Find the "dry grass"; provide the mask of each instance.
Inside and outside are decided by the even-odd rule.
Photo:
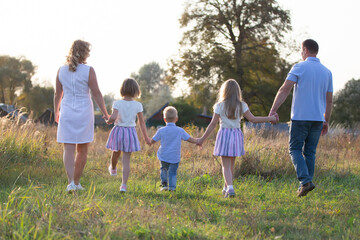
[[[111,152],[104,147],[110,130],[96,129],[94,142],[90,146],[88,160],[82,179],[82,183],[88,191],[73,195],[64,194],[66,178],[62,160],[62,145],[56,142],[56,127],[47,127],[29,122],[22,124],[4,118],[0,120],[0,167],[2,171],[0,178],[1,187],[0,196],[0,239],[28,239],[32,238],[49,239],[80,239],[161,239],[273,239],[277,237],[288,239],[355,239],[359,234],[359,211],[360,193],[358,189],[360,166],[359,160],[360,150],[360,138],[350,134],[339,128],[320,140],[317,155],[316,178],[317,190],[311,193],[311,198],[297,199],[294,193],[297,183],[294,170],[288,152],[288,134],[269,132],[265,130],[244,129],[246,155],[236,162],[235,185],[238,194],[234,200],[223,199],[220,194],[222,182],[220,159],[212,155],[216,135],[216,131],[212,133],[201,149],[187,142],[182,142],[182,161],[179,169],[178,188],[175,194],[159,192],[159,163],[155,155],[160,143],[148,147],[139,135],[142,149],[131,156],[131,172],[129,182],[129,192],[124,195],[118,192],[121,177],[113,178],[108,175],[107,168],[110,161]],[[185,130],[194,137],[200,137],[204,131],[188,125]],[[156,130],[152,128],[147,130],[150,137]]]
[[[236,163],[235,172],[235,177],[254,174],[269,178],[286,175],[295,173],[288,152],[288,132],[268,132],[264,129],[259,130],[243,128],[246,154]],[[45,158],[49,159],[62,159],[62,145],[56,142],[56,127],[49,127],[29,121],[24,124],[5,118],[0,118],[0,125],[2,150],[0,154],[9,154],[13,151],[17,152],[16,156],[21,156],[35,160]],[[330,172],[341,175],[350,174],[354,169],[358,170],[359,166],[360,144],[360,138],[347,133],[343,128],[338,126],[331,133],[320,139],[317,154],[316,168],[317,174],[321,174]],[[214,175],[221,175],[221,163],[219,158],[212,155],[216,134],[215,130],[201,148],[187,142],[182,142],[182,160],[181,169],[191,177],[207,174]],[[132,174],[143,176],[158,169],[158,162],[156,158],[156,152],[160,144],[158,142],[150,147],[146,145],[138,128],[142,150],[132,155]],[[88,160],[93,163],[88,171],[102,171],[109,164],[111,153],[105,146],[110,130],[96,128],[94,142],[90,144]],[[193,126],[186,126],[185,130],[193,137],[200,137],[204,131]],[[156,128],[150,128],[147,133],[151,138],[156,132]],[[15,161],[10,156],[7,161]]]

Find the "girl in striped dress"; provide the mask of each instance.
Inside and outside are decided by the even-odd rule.
[[[255,117],[250,111],[246,103],[242,101],[241,90],[237,82],[233,79],[229,79],[223,83],[218,95],[217,102],[214,106],[214,112],[212,120],[208,126],[203,136],[199,139],[199,145],[207,138],[214,129],[220,118],[220,128],[217,134],[213,155],[220,156],[222,161],[222,168],[224,180],[225,182],[223,190],[224,197],[232,197],[236,195],[233,187],[233,174],[235,161],[235,157],[239,157],[245,154],[243,136],[240,126],[241,117],[243,116],[251,122],[256,123],[275,121],[279,118],[276,114],[268,117]]]
[[[110,133],[106,146],[108,149],[112,150],[111,163],[108,168],[110,175],[115,177],[117,174],[117,170],[116,166],[122,151],[123,152],[122,161],[123,166],[122,173],[122,184],[120,188],[120,192],[126,192],[128,186],[126,186],[130,171],[130,157],[132,152],[140,151],[140,145],[136,130],[136,116],[140,125],[140,129],[147,144],[150,144],[150,139],[147,134],[143,114],[143,107],[141,103],[133,100],[135,98],[140,97],[141,93],[140,88],[135,79],[128,78],[123,81],[120,92],[122,99],[114,102],[113,107],[112,114],[106,122],[109,124],[115,122],[114,126]]]

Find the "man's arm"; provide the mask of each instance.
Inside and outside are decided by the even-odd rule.
[[[269,116],[275,114],[279,108],[284,102],[289,94],[291,90],[295,84],[295,82],[288,80],[286,80],[283,85],[282,85],[278,91],[273,103],[272,107],[270,111]]]
[[[326,97],[326,108],[325,117],[325,121],[329,123],[331,115],[332,109],[333,97],[333,93],[331,92],[327,92]]]
[[[321,134],[322,135],[323,135],[327,134],[332,110],[333,97],[333,93],[331,92],[327,92],[326,95],[326,109],[324,117],[325,117],[325,122],[323,124],[323,128]]]

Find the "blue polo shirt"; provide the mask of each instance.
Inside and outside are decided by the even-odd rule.
[[[186,141],[191,137],[185,130],[181,128],[176,126],[175,123],[167,123],[165,127],[160,128],[155,134],[152,139],[155,141],[160,141],[160,148],[158,149],[157,156],[159,160],[170,163],[176,163],[180,162],[181,154],[181,142],[182,140]]]
[[[324,115],[326,108],[326,92],[333,92],[333,84],[331,71],[321,64],[319,59],[315,57],[308,57],[305,61],[295,64],[287,76],[287,79],[296,83],[294,87],[293,94],[291,112],[291,120],[320,121],[325,121]]]

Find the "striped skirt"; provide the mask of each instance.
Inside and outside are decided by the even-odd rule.
[[[220,129],[217,134],[214,150],[214,155],[217,156],[225,156],[234,157],[241,156],[245,154],[244,145],[243,134],[240,128],[220,128]]]
[[[106,145],[107,148],[112,150],[112,151],[133,152],[139,151],[141,149],[137,134],[135,127],[128,127],[114,126],[111,131],[107,142]]]

